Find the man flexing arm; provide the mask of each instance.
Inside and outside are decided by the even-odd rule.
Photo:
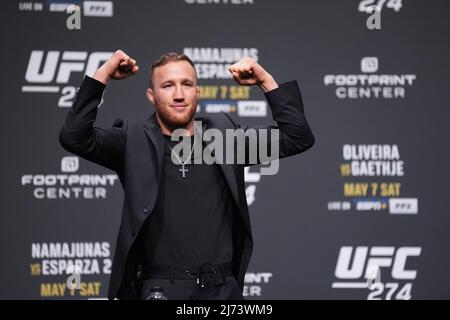
[[[92,78],[86,76],[77,93],[77,98],[69,112],[59,135],[59,140],[64,149],[81,157],[118,172],[123,166],[123,161],[125,140],[126,124],[122,119],[117,119],[111,128],[100,128],[93,126],[106,84],[112,79],[124,79],[138,72],[139,68],[136,64],[136,61],[120,50],[117,50],[96,72]]]

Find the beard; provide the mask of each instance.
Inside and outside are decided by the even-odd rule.
[[[186,128],[191,121],[192,121],[194,117],[196,112],[196,107],[191,106],[186,107],[188,108],[182,112],[177,111],[171,107],[167,106],[157,107],[157,114],[161,122],[163,122],[165,126],[173,130],[180,128]]]

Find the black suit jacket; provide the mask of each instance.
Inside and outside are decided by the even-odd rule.
[[[144,263],[143,252],[140,247],[139,232],[145,220],[153,211],[157,197],[160,176],[163,162],[164,141],[155,113],[144,122],[132,120],[117,119],[111,128],[99,128],[94,125],[105,85],[98,81],[86,76],[77,92],[77,97],[67,116],[59,136],[59,140],[64,149],[83,158],[115,171],[118,175],[124,190],[123,208],[121,222],[117,238],[109,289],[108,298],[137,299],[139,294],[138,268]],[[279,158],[304,152],[314,144],[314,137],[304,115],[302,99],[296,80],[279,85],[280,87],[264,94],[271,108],[273,117],[278,126],[268,126],[269,135],[272,129],[279,129]],[[233,243],[234,249],[233,272],[242,290],[244,283],[244,278],[250,259],[253,245],[251,228],[244,181],[244,169],[249,163],[242,164],[220,164],[234,200],[237,218],[233,228]],[[216,128],[223,132],[227,129],[249,129],[237,124],[225,113],[220,113],[201,118],[205,128]]]

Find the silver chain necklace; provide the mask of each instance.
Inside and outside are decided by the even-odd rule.
[[[189,171],[189,170],[185,168],[186,163],[189,161],[192,155],[195,145],[196,140],[195,136],[195,132],[194,134],[194,142],[190,153],[189,156],[185,162],[183,163],[176,153],[173,150],[170,146],[168,143],[168,145],[171,150],[171,152],[175,155],[182,167],[177,171],[180,171],[182,174],[182,178],[186,178],[186,177],[185,173]]]

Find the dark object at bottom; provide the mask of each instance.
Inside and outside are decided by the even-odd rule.
[[[208,263],[204,263],[201,267],[196,269],[190,268],[164,267],[153,268],[147,272],[142,272],[143,284],[141,292],[141,299],[147,299],[151,294],[152,288],[159,287],[163,288],[165,297],[170,300],[244,300],[240,286],[232,273],[231,264],[223,264],[215,265]]]

